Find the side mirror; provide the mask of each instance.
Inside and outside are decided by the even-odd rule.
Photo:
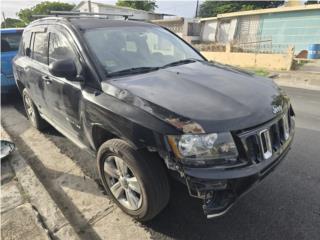
[[[71,59],[65,59],[61,60],[58,60],[54,62],[49,65],[49,72],[53,75],[57,77],[62,77],[67,79],[71,81],[76,79],[77,75],[77,71],[76,66],[73,60]]]

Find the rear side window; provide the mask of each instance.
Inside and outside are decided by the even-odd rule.
[[[46,64],[48,64],[48,42],[47,33],[40,32],[36,32],[35,34],[34,32],[33,45],[32,58],[38,61],[39,62]]]
[[[19,49],[19,46],[21,38],[22,32],[18,32],[20,33],[7,33],[1,34],[1,52],[5,52],[16,51]]]

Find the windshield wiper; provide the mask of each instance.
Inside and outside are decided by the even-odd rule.
[[[173,66],[181,65],[183,64],[192,63],[198,61],[202,61],[194,58],[187,58],[189,59],[185,59],[172,62],[161,67],[161,68],[165,68]]]
[[[131,68],[118,71],[114,72],[108,73],[108,76],[112,77],[114,76],[118,76],[134,74],[145,73],[152,71],[155,71],[159,69],[159,67],[137,67],[135,68]]]

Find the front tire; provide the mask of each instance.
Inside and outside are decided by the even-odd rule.
[[[32,125],[32,126],[41,131],[47,127],[47,124],[44,119],[42,119],[36,106],[33,102],[26,88],[22,92],[22,96],[25,109],[27,116],[30,121]]]
[[[167,204],[169,200],[170,191],[168,178],[164,167],[160,159],[153,156],[146,152],[140,152],[132,148],[129,144],[122,140],[118,139],[113,139],[104,143],[99,149],[97,159],[98,168],[101,180],[108,194],[117,205],[127,214],[140,221],[148,221],[157,215]]]

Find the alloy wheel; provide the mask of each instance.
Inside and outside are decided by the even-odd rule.
[[[31,99],[30,100],[29,96],[25,95],[24,98],[25,102],[25,106],[27,114],[31,121],[34,121],[35,114],[34,111]]]
[[[141,187],[139,182],[137,178],[129,167],[122,158],[115,156],[108,156],[104,163],[104,170],[108,186],[113,195],[121,205],[131,210],[136,210],[140,208],[142,204],[142,198]]]

